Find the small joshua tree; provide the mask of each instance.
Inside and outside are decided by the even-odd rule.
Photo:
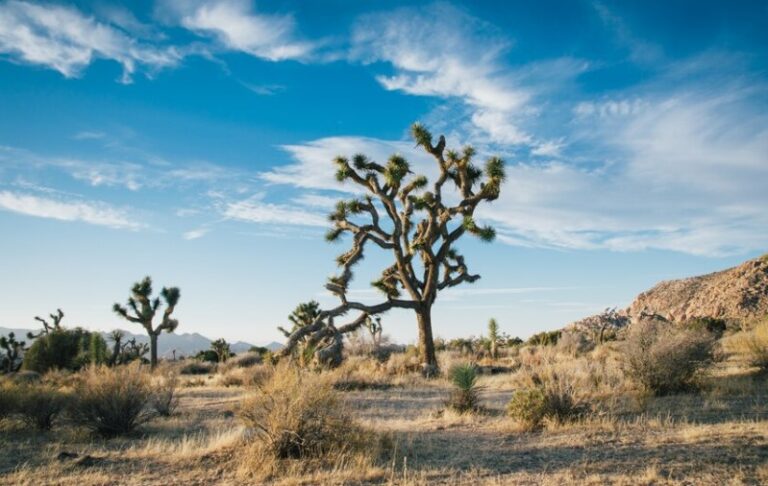
[[[219,362],[226,362],[229,357],[231,353],[230,346],[223,338],[215,340],[211,344],[211,349],[216,353]]]
[[[289,355],[296,345],[308,339],[318,344],[315,354],[322,363],[337,364],[341,358],[342,335],[355,330],[365,323],[369,315],[376,315],[394,308],[412,309],[416,315],[419,334],[419,352],[423,373],[430,375],[438,371],[432,329],[431,311],[439,291],[465,283],[475,282],[480,276],[469,273],[464,257],[453,246],[466,232],[491,242],[495,236],[494,228],[479,225],[474,218],[474,213],[480,202],[497,200],[505,177],[504,162],[498,157],[488,158],[483,171],[471,163],[476,151],[468,145],[459,152],[445,149],[446,139],[441,136],[435,145],[430,132],[420,124],[413,124],[411,132],[414,139],[437,163],[439,174],[433,185],[427,189],[428,181],[424,175],[413,176],[408,162],[399,155],[392,155],[384,166],[357,154],[350,160],[342,156],[335,159],[336,177],[341,182],[350,181],[367,193],[364,197],[340,202],[329,218],[333,225],[327,236],[327,241],[337,241],[342,234],[351,234],[352,248],[337,258],[341,273],[329,279],[326,288],[340,299],[340,305],[330,310],[321,311],[312,323],[292,333],[279,356]],[[353,266],[359,262],[368,242],[391,253],[393,261],[372,284],[385,295],[386,301],[373,305],[349,301],[347,295]],[[355,320],[337,328],[333,320],[351,310],[362,312]],[[446,182],[452,183],[456,194],[444,194]]]
[[[493,360],[497,359],[498,355],[498,348],[497,348],[499,336],[498,327],[497,321],[493,318],[489,320],[488,329],[488,336],[490,347],[490,355]]]
[[[377,351],[381,343],[383,329],[380,316],[375,316],[367,318],[365,325],[369,332],[371,336],[374,351]]]
[[[161,321],[157,326],[153,325],[153,320],[161,305],[160,297],[152,298],[152,279],[148,276],[141,281],[134,284],[131,290],[131,296],[128,300],[128,308],[117,303],[113,304],[113,311],[130,322],[141,324],[148,333],[150,341],[150,363],[153,370],[157,365],[157,344],[158,336],[164,331],[169,333],[174,331],[178,325],[178,320],[170,318],[181,296],[178,287],[162,288],[161,295],[166,304]]]
[[[15,333],[10,332],[7,337],[5,336],[0,337],[0,348],[5,351],[5,355],[2,361],[1,361],[5,368],[6,372],[10,373],[18,370],[21,365],[21,361],[19,360],[21,353],[24,349],[25,345],[25,341],[17,341],[15,338]]]
[[[32,332],[27,332],[27,337],[30,339],[35,339],[40,336],[45,335],[53,331],[61,330],[61,322],[64,316],[63,311],[59,308],[56,313],[48,314],[51,320],[50,324],[46,319],[36,316],[33,318],[43,324],[43,329],[36,334]]]

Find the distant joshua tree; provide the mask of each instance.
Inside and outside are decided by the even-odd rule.
[[[178,287],[165,288],[161,289],[161,295],[166,305],[161,322],[155,327],[153,323],[154,318],[161,305],[160,297],[152,298],[152,279],[148,276],[141,281],[134,284],[131,290],[131,295],[127,301],[128,307],[124,307],[117,303],[113,304],[113,311],[130,322],[141,324],[147,332],[150,340],[150,363],[153,370],[157,365],[157,344],[158,336],[164,331],[169,333],[174,331],[178,325],[178,320],[170,318],[180,298],[180,291]],[[132,311],[131,315],[128,310]]]
[[[61,322],[64,316],[62,309],[57,309],[57,312],[54,314],[49,314],[51,320],[51,324],[45,319],[38,316],[34,317],[34,319],[42,323],[43,329],[36,334],[32,332],[27,332],[27,337],[30,339],[35,339],[50,332],[62,329],[61,328]]]
[[[489,320],[488,329],[488,337],[490,348],[490,355],[493,360],[497,359],[498,355],[498,342],[499,338],[498,325],[497,321],[493,318]]]
[[[480,276],[469,273],[464,258],[453,246],[467,232],[486,242],[495,239],[495,229],[478,225],[473,216],[480,202],[497,200],[505,177],[504,162],[498,157],[488,158],[483,171],[471,163],[476,151],[468,145],[459,152],[445,149],[446,141],[442,135],[434,145],[431,133],[419,123],[412,125],[411,133],[417,145],[421,147],[438,162],[439,176],[427,191],[428,181],[424,175],[413,176],[409,163],[399,155],[392,155],[384,166],[356,154],[351,161],[343,157],[335,158],[336,176],[340,182],[351,181],[365,191],[365,197],[339,202],[329,218],[333,225],[325,239],[336,242],[343,233],[351,234],[352,248],[336,258],[342,273],[329,279],[325,287],[340,299],[340,306],[319,312],[313,322],[293,331],[279,356],[289,355],[298,344],[308,339],[317,343],[316,358],[321,362],[332,365],[340,362],[343,334],[358,329],[370,317],[398,307],[415,311],[419,334],[419,352],[423,373],[430,375],[438,372],[433,339],[431,311],[439,291],[465,283],[475,282]],[[353,266],[361,260],[367,242],[392,252],[392,262],[372,284],[387,297],[382,303],[372,305],[349,301],[347,295]],[[350,323],[337,328],[333,321],[351,310],[360,311],[360,315]],[[455,194],[443,195],[446,181],[455,185]],[[403,290],[408,298],[401,298]]]
[[[227,361],[231,354],[230,345],[222,338],[211,342],[211,348],[216,354],[218,358],[218,362],[222,363]]]
[[[5,336],[0,336],[0,349],[5,350],[5,355],[1,361],[4,366],[6,372],[10,373],[18,370],[21,365],[21,360],[19,359],[25,346],[25,341],[16,341],[14,332],[10,332],[7,337]]]

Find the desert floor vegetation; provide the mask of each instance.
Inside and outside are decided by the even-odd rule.
[[[423,378],[412,350],[397,350],[386,356],[351,355],[336,369],[319,371],[282,362],[276,366],[258,359],[234,359],[196,374],[187,374],[191,361],[163,362],[155,371],[139,363],[113,368],[91,366],[76,372],[53,371],[28,381],[7,374],[0,384],[0,484],[571,484],[764,484],[768,479],[768,378],[754,358],[754,346],[744,346],[742,339],[760,339],[753,328],[715,342],[716,351],[702,360],[696,352],[695,385],[657,391],[636,376],[639,357],[626,349],[633,337],[596,346],[526,345],[497,349],[497,358],[454,350],[440,351],[438,360],[445,373],[439,378]],[[660,364],[688,380],[691,376],[689,360],[675,358]],[[692,339],[658,334],[681,348]],[[642,345],[653,346],[669,346],[656,340]],[[655,377],[657,369],[639,368]],[[32,397],[44,398],[31,407]]]

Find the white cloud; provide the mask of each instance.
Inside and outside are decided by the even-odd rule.
[[[350,183],[342,184],[335,179],[335,168],[332,161],[336,156],[351,156],[358,153],[363,153],[373,160],[383,163],[393,154],[398,153],[404,156],[411,162],[414,171],[430,176],[436,172],[434,164],[422,149],[415,147],[412,142],[388,141],[362,137],[327,137],[304,144],[288,145],[282,147],[296,160],[294,164],[283,166],[261,174],[262,179],[273,183],[288,184],[303,188],[333,190],[348,192],[357,192],[361,190]]]
[[[315,47],[312,43],[298,40],[295,32],[296,28],[294,18],[290,15],[274,15],[258,13],[253,9],[250,0],[212,0],[204,1],[170,0],[163,3],[163,9],[182,26],[198,34],[214,36],[225,48],[241,51],[257,57],[273,61],[308,58]]]
[[[262,201],[260,197],[253,197],[240,201],[226,203],[223,212],[223,216],[229,219],[258,223],[268,223],[280,225],[292,225],[326,227],[330,225],[324,215],[313,213],[301,208],[287,205],[269,203]]]
[[[210,229],[202,227],[196,229],[185,232],[182,236],[185,240],[193,240],[201,238],[210,232]]]
[[[520,162],[508,165],[508,178],[498,201],[479,207],[478,218],[496,224],[501,242],[523,246],[574,249],[608,249],[617,251],[670,250],[699,255],[737,254],[765,249],[768,244],[768,190],[768,115],[758,107],[765,89],[720,86],[721,90],[682,86],[680,95],[668,92],[643,95],[642,109],[603,115],[599,110],[574,118],[573,141],[591,147],[578,157],[600,163],[577,164],[561,153],[557,160],[542,164]],[[263,175],[265,179],[306,189],[353,190],[354,186],[340,184],[334,179],[331,160],[335,155],[368,154],[380,161],[392,152],[401,152],[414,163],[415,171],[432,177],[434,163],[406,142],[354,137],[334,137],[286,147],[296,162]],[[561,139],[538,149],[541,156],[559,155]],[[296,199],[312,198],[313,193]]]
[[[79,221],[95,225],[104,226],[120,229],[138,230],[143,226],[130,220],[126,212],[103,203],[76,201],[63,201],[7,191],[0,191],[0,208],[8,211],[31,216],[67,221]]]
[[[439,97],[451,102],[460,102],[468,115],[467,122],[472,139],[486,138],[489,142],[511,145],[535,145],[540,144],[526,127],[538,111],[537,96],[584,70],[587,64],[567,59],[559,59],[534,63],[513,69],[501,60],[512,44],[495,26],[471,16],[463,10],[444,3],[434,3],[421,8],[403,8],[387,12],[363,16],[356,22],[352,38],[352,59],[364,62],[387,62],[394,68],[395,74],[378,76],[377,80],[386,90],[397,90],[413,95]],[[454,125],[458,117],[452,116]]]
[[[122,82],[128,83],[139,65],[155,69],[177,65],[182,56],[174,47],[157,47],[140,43],[112,26],[85,15],[74,7],[57,5],[39,5],[22,1],[12,0],[0,5],[0,53],[8,54],[13,59],[19,62],[42,65],[58,71],[66,77],[75,77],[96,58],[114,60],[123,66]]]

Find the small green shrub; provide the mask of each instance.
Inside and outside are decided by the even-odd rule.
[[[535,430],[541,427],[542,423],[546,416],[547,410],[546,397],[542,386],[523,388],[515,391],[511,399],[507,405],[507,411],[508,415],[519,422],[528,430]]]
[[[90,367],[82,373],[81,378],[75,387],[75,398],[71,411],[74,421],[105,437],[111,437],[131,432],[138,426],[148,420],[151,416],[146,407],[152,396],[152,389],[147,375],[138,364],[113,368],[99,367]]]
[[[449,376],[454,387],[447,405],[453,409],[460,413],[465,413],[479,410],[479,399],[477,385],[477,370],[472,364],[463,364],[452,367],[449,371]]]
[[[39,430],[50,430],[54,421],[66,407],[68,403],[69,395],[52,386],[46,385],[20,385],[16,391],[16,411],[29,426],[33,426]]]

